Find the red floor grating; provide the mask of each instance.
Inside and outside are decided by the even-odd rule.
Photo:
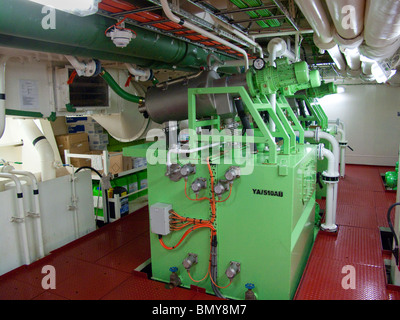
[[[388,285],[384,260],[392,258],[390,252],[383,251],[380,235],[380,227],[388,227],[386,216],[388,207],[395,202],[396,196],[395,192],[385,191],[381,175],[394,168],[388,167],[379,167],[347,165],[346,170],[346,177],[340,181],[338,191],[338,202],[336,222],[340,228],[336,235],[319,232],[304,274],[295,297],[296,300],[400,300],[400,294],[399,287]],[[342,284],[343,278],[347,275],[346,270],[342,273],[344,266],[354,266],[355,274],[355,289],[343,289]],[[326,203],[322,200],[318,200],[323,210]]]
[[[127,216],[55,251],[46,257],[28,266],[23,266],[0,277],[0,300],[167,300],[211,300],[219,298],[198,291],[181,288],[165,289],[166,284],[148,279],[146,274],[134,270],[150,260],[148,209],[145,208]],[[395,201],[395,193],[385,191],[380,175],[394,168],[347,165],[346,170],[346,177],[340,181],[338,193],[337,223],[340,229],[336,235],[319,232],[304,274],[295,297],[296,300],[400,300],[400,287],[387,285],[384,259],[390,259],[390,253],[383,251],[380,238],[380,227],[388,227],[386,216],[389,205]],[[41,272],[43,265],[53,265],[56,269],[57,284],[56,289],[43,290],[41,283],[44,276]],[[342,286],[342,281],[346,274],[342,272],[344,266],[354,266],[356,288],[344,290]],[[318,200],[321,210],[325,210],[325,199]]]

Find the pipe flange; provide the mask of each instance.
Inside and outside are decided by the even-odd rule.
[[[338,44],[340,48],[347,49],[356,49],[360,47],[364,40],[364,36],[362,32],[358,37],[351,39],[347,39],[343,38],[338,34],[336,30],[335,31],[333,37],[334,37],[334,41]]]
[[[325,170],[321,175],[322,180],[327,184],[336,184],[338,183],[340,178],[340,174],[338,173],[334,175],[328,175],[328,174]]]
[[[325,50],[329,50],[333,48],[337,45],[335,41],[333,40],[327,43],[322,41],[317,35],[315,32],[313,38],[314,42],[319,49]]]

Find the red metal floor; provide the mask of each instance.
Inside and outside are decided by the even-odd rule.
[[[396,192],[385,191],[381,174],[394,169],[389,167],[381,167],[346,165],[346,177],[340,181],[338,194],[337,223],[339,230],[335,235],[319,232],[304,274],[295,297],[296,300],[400,300],[400,294],[399,287],[387,285],[386,273],[384,259],[390,259],[390,254],[382,248],[380,232],[380,227],[389,228],[386,218],[387,211],[391,204],[396,203]],[[355,267],[355,289],[343,289],[342,280],[347,274],[342,272],[342,268],[349,265]],[[319,201],[322,209],[325,209],[325,200]]]
[[[217,298],[198,291],[179,288],[169,290],[165,289],[165,284],[147,279],[147,274],[134,270],[150,259],[148,211],[146,207],[53,252],[45,258],[30,265],[21,267],[0,277],[0,300],[137,300],[209,300]],[[387,209],[395,200],[395,193],[385,192],[380,175],[392,168],[347,165],[346,179],[340,181],[337,220],[339,227],[337,236],[319,232],[306,269],[295,298],[301,300],[400,300],[400,292],[397,287],[387,286],[384,262],[389,256],[382,250],[379,227],[387,227],[386,216]],[[53,265],[56,270],[56,289],[43,290],[41,283],[44,276],[41,272],[43,265]],[[341,269],[346,265],[353,265],[356,271],[356,289],[344,290],[340,284],[344,276]],[[320,201],[321,207],[324,208],[324,201]]]

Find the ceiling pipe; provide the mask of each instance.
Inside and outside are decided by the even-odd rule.
[[[245,69],[248,70],[249,68],[249,61],[247,53],[245,50],[207,31],[189,22],[174,15],[169,7],[167,0],[160,0],[164,12],[168,18],[172,21],[181,25],[200,34],[216,41],[242,54],[245,62]]]
[[[365,0],[326,0],[327,6],[335,27],[333,35],[335,41],[339,46],[345,58],[350,70],[349,69],[350,74],[355,76],[361,73],[361,57],[358,48],[363,42],[364,19],[365,7]]]
[[[43,29],[41,24],[43,17],[40,4],[23,0],[14,0],[12,1],[2,1],[0,13],[0,44],[7,47],[20,48],[44,52],[52,52],[65,55],[131,63],[143,68],[160,69],[169,69],[191,71],[205,66],[207,56],[211,51],[183,40],[172,38],[166,35],[141,28],[126,22],[126,26],[137,33],[137,37],[124,49],[116,47],[110,39],[104,35],[105,29],[115,24],[115,20],[98,14],[85,17],[80,17],[57,10],[57,29],[49,30]],[[217,53],[222,60],[232,59],[228,54]]]
[[[364,33],[365,45],[361,46],[360,50],[363,55],[373,60],[380,61],[392,57],[400,47],[400,1],[396,0],[385,0],[375,1],[367,0],[366,6],[365,23],[365,29]]]
[[[252,46],[258,51],[259,51],[259,56],[263,59],[264,55],[263,49],[260,44],[259,44],[241,32],[237,30],[231,26],[225,23],[224,23],[217,18],[213,16],[211,16],[211,17],[215,23],[243,40]]]
[[[320,0],[295,0],[298,6],[314,31],[314,43],[322,50],[326,50],[332,58],[340,72],[345,72],[347,64],[338,46],[334,41],[331,23],[322,3]]]

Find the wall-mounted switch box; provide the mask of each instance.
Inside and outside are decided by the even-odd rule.
[[[150,207],[150,222],[151,232],[160,235],[168,235],[170,232],[170,212],[169,212],[172,208],[172,204],[159,203],[157,203],[151,206]]]

